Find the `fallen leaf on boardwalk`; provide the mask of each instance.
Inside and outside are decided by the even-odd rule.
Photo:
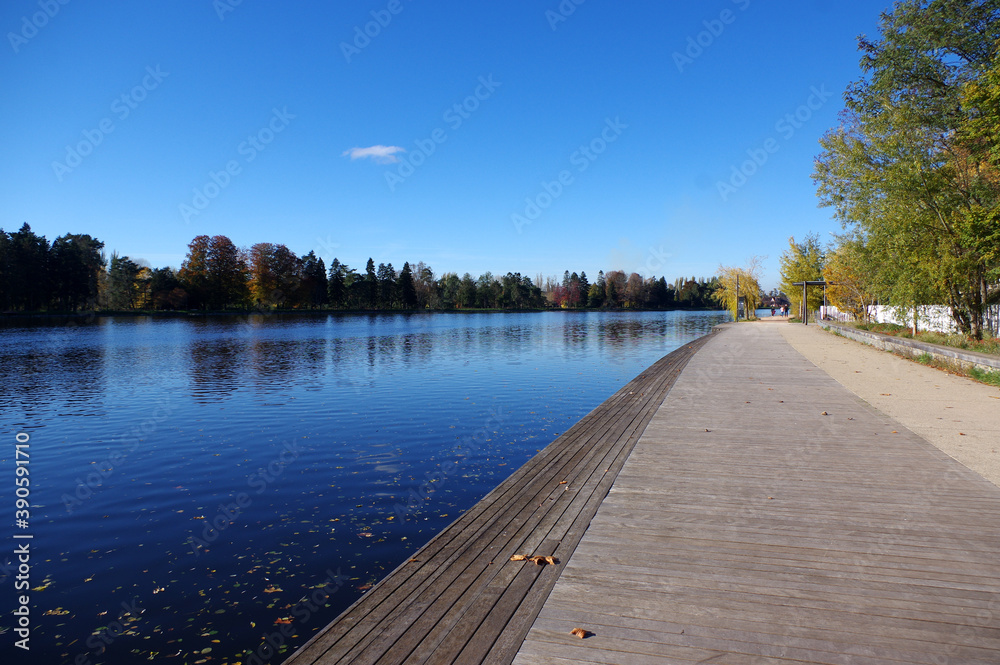
[[[558,559],[551,556],[543,556],[539,555],[529,556],[519,554],[515,554],[510,557],[510,561],[530,561],[540,566],[548,564],[550,565],[554,565],[558,563]]]
[[[820,415],[827,416],[829,415],[828,412],[825,411],[820,414]]]
[[[564,480],[562,482],[561,480],[559,484],[567,484],[568,481]]]
[[[580,639],[584,639],[592,634],[588,631],[584,629],[580,628],[574,628],[571,632],[571,634],[576,636],[580,638]]]
[[[967,434],[960,432],[959,435],[964,436]]]
[[[890,433],[897,433],[899,432],[894,430]]]
[[[891,394],[889,393],[883,393],[880,395],[885,396],[891,396]]]

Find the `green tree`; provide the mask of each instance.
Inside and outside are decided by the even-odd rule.
[[[338,259],[334,258],[329,269],[328,280],[328,300],[331,306],[337,308],[345,307],[347,303],[347,275],[350,269],[346,265],[341,263]]]
[[[3,255],[0,271],[3,281],[0,299],[4,304],[4,308],[27,311],[41,310],[49,305],[52,299],[50,272],[50,261],[49,244],[44,236],[39,236],[32,231],[29,224],[24,223],[19,231],[7,234],[0,229],[0,233],[6,240],[2,243]]]
[[[493,309],[499,308],[499,302],[501,295],[501,285],[494,277],[491,272],[487,271],[478,278],[476,286],[476,292],[480,308]]]
[[[149,286],[152,308],[159,310],[179,310],[187,305],[187,295],[181,286],[180,281],[170,267],[152,269]]]
[[[311,251],[301,259],[301,293],[300,300],[304,305],[314,308],[322,307],[327,304],[329,295],[327,271],[323,259],[315,255],[314,251]]]
[[[391,263],[388,264],[380,263],[376,272],[376,277],[378,284],[378,307],[381,309],[391,309],[395,307],[397,299],[396,294],[396,284],[397,276]]]
[[[88,235],[66,234],[55,239],[50,249],[51,282],[55,304],[61,309],[73,311],[85,308],[95,309],[97,305],[99,276],[106,264],[102,251],[105,244]]]
[[[460,307],[465,308],[476,307],[477,291],[476,281],[469,273],[465,273],[460,281],[457,296],[457,303]]]
[[[364,286],[365,306],[370,309],[376,309],[378,306],[378,296],[379,292],[378,285],[378,280],[375,265],[371,257],[367,260],[365,276],[363,277]]]
[[[459,301],[459,292],[461,283],[456,273],[447,273],[439,279],[439,286],[441,302],[441,308],[450,309],[460,306]]]
[[[800,317],[804,316],[802,298],[802,286],[794,286],[795,282],[818,281],[822,279],[825,256],[825,251],[821,245],[817,234],[811,232],[798,244],[793,237],[789,237],[789,247],[780,257],[781,290],[787,294],[792,305],[792,311],[797,312]],[[823,302],[822,288],[813,288],[808,290],[808,310],[813,311],[819,308]]]
[[[994,147],[984,138],[993,124],[988,70],[992,65],[1000,30],[1000,4],[990,0],[901,0],[882,18],[879,40],[860,39],[862,78],[846,92],[847,112],[840,127],[825,134],[814,174],[822,203],[833,207],[844,226],[862,233],[878,252],[888,298],[897,308],[942,302],[949,305],[961,331],[981,337],[985,309],[997,295],[991,252],[997,232],[995,210],[997,189],[980,167]]]
[[[120,256],[114,251],[108,268],[106,302],[108,308],[115,310],[130,310],[136,307],[137,286],[136,282],[141,269],[139,265],[126,256]]]
[[[398,279],[397,288],[401,304],[404,309],[412,309],[416,308],[418,303],[416,291],[411,268],[409,263],[405,262]]]

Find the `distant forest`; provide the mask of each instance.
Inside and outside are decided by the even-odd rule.
[[[619,271],[600,272],[592,283],[585,272],[565,272],[562,279],[536,277],[537,283],[519,273],[473,275],[448,273],[437,276],[425,263],[404,263],[401,269],[369,259],[363,271],[333,259],[329,267],[311,251],[300,258],[283,244],[259,243],[247,249],[237,248],[227,236],[197,236],[189,243],[187,255],[179,270],[141,266],[128,257],[113,253],[109,260],[104,253],[104,243],[88,235],[66,234],[49,243],[25,223],[19,231],[8,233],[0,229],[0,312],[159,311],[200,310],[204,311],[293,309],[310,310],[411,310],[490,309],[519,310],[552,308],[575,309],[685,309],[718,308],[712,298],[718,279],[679,279],[672,281]]]

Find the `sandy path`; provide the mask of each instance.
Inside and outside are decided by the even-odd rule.
[[[825,331],[818,326],[764,321],[755,325],[775,325],[797,351],[855,394],[994,484],[1000,485],[1000,389],[918,364]]]

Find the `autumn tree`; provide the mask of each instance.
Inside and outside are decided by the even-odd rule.
[[[759,282],[763,258],[754,256],[748,259],[744,267],[719,266],[718,285],[713,294],[713,298],[732,314],[734,321],[738,319],[739,306],[741,299],[744,305],[743,310],[746,319],[756,319],[755,311],[759,307],[762,292]]]
[[[265,243],[257,243],[249,250],[249,295],[259,307],[283,307],[296,302],[302,279],[301,273],[302,261],[283,244]]]
[[[249,268],[243,252],[233,244],[228,237],[220,235],[212,237],[202,235],[194,238],[189,245],[188,254],[178,274],[180,281],[190,296],[190,304],[199,307],[213,309],[222,309],[228,306],[243,306],[249,296],[248,284]]]
[[[827,254],[827,259],[823,269],[823,279],[832,285],[827,288],[827,297],[829,302],[840,310],[851,313],[857,320],[868,322],[877,303],[880,290],[879,276],[882,271],[875,254],[862,237],[854,236],[842,236],[835,247]]]

